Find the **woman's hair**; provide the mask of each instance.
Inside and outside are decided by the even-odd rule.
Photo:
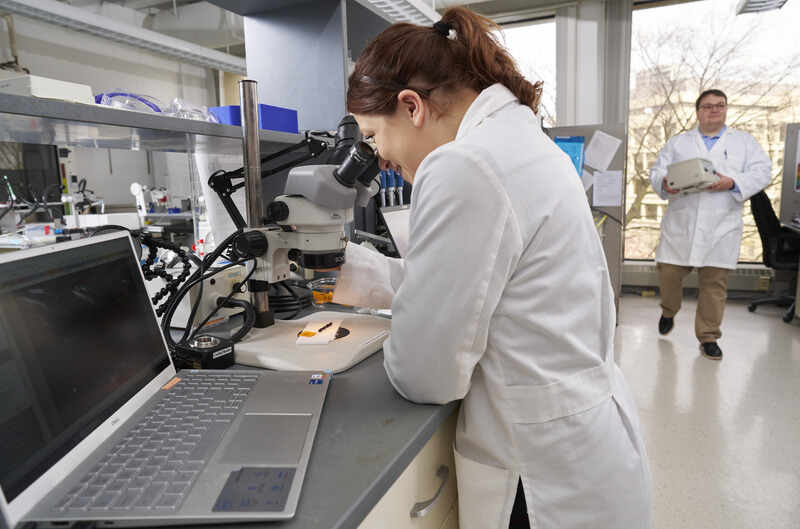
[[[532,84],[519,72],[513,59],[492,32],[500,27],[490,20],[462,7],[454,7],[446,10],[439,22],[431,26],[420,26],[407,23],[394,24],[377,36],[360,56],[348,81],[347,108],[351,113],[384,115],[394,113],[397,105],[397,94],[404,89],[412,89],[426,99],[434,89],[441,88],[450,91],[467,87],[479,92],[496,83],[504,85],[524,104],[530,107],[537,113],[542,90],[542,81]]]

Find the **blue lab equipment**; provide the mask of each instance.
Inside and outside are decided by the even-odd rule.
[[[134,93],[122,92],[111,92],[107,93],[102,93],[95,95],[95,104],[103,104],[104,100],[109,101],[114,98],[123,97],[133,99],[144,105],[156,113],[161,113],[162,109],[157,106],[148,96],[139,95]]]
[[[389,170],[387,177],[388,191],[388,204],[390,207],[395,205],[395,179],[393,170]]]
[[[394,174],[395,180],[395,187],[397,191],[397,205],[403,205],[403,198],[404,182],[401,174],[392,170]]]
[[[584,152],[585,136],[557,136],[553,139],[557,146],[569,156],[574,166],[579,177],[582,175],[584,163]]]
[[[387,182],[388,176],[387,171],[382,170],[379,174],[380,174],[380,191],[381,207],[386,207],[386,192]]]
[[[298,116],[296,110],[263,104],[259,104],[259,128],[292,133],[298,133]],[[216,116],[221,124],[225,124],[237,126],[241,126],[241,113],[239,105],[229,105],[231,106],[214,107],[210,107],[209,111]]]

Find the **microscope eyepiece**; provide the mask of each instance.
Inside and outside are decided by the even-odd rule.
[[[339,183],[347,187],[354,187],[357,180],[367,186],[377,172],[378,158],[371,146],[362,141],[354,143],[347,156],[338,169],[334,170],[334,176]],[[374,171],[370,171],[370,167],[374,167]],[[366,177],[366,183],[363,181]]]
[[[366,166],[362,172],[357,178],[360,183],[365,187],[369,188],[373,180],[379,172],[379,159],[377,155],[374,155],[370,164]]]
[[[347,156],[352,145],[361,139],[361,133],[357,123],[352,115],[347,115],[339,123],[335,137],[335,143],[333,151],[328,161],[331,164],[339,164],[343,162]]]

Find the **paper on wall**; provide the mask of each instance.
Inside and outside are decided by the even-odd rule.
[[[584,169],[582,172],[581,178],[585,191],[592,187],[594,179],[592,173]]]
[[[622,171],[597,171],[594,173],[593,198],[593,205],[599,207],[622,206]]]
[[[589,166],[602,171],[607,170],[618,149],[622,142],[622,140],[598,130],[593,135],[585,152],[584,163]]]
[[[405,257],[409,246],[410,218],[410,208],[390,208],[387,210],[381,210],[382,215],[391,236],[393,242],[400,257]]]

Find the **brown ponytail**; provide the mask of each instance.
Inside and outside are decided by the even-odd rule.
[[[467,87],[479,92],[496,83],[500,83],[510,90],[522,103],[530,107],[537,113],[542,91],[542,81],[533,84],[526,80],[518,70],[512,57],[491,32],[500,28],[494,22],[463,7],[454,7],[446,10],[437,26],[419,26],[406,23],[394,24],[380,34],[364,51],[358,60],[348,82],[347,107],[349,111],[358,114],[394,114],[397,102],[396,96],[402,89],[411,88],[427,98],[434,89],[452,90]],[[448,26],[453,30],[448,38],[442,28]]]

